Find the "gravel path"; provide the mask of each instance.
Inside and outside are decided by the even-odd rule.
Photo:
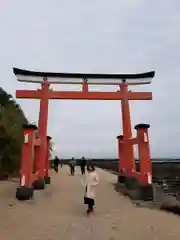
[[[88,218],[85,214],[85,207],[83,204],[83,194],[84,190],[81,184],[81,178],[79,169],[74,177],[69,176],[68,168],[64,167],[56,174],[53,173],[52,184],[45,191],[35,192],[35,199],[27,202],[18,202],[14,198],[17,182],[0,182],[0,239],[5,240],[94,240],[113,240],[117,239],[130,240],[167,240],[171,239],[175,240],[180,238],[180,218],[172,214],[144,208],[139,208],[134,205],[126,198],[115,191],[113,185],[116,181],[116,176],[112,174],[99,169],[98,170],[100,177],[100,183],[97,195],[97,205],[94,214]]]

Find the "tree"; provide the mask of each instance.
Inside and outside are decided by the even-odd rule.
[[[1,175],[5,172],[9,174],[18,172],[20,166],[21,154],[21,148],[23,141],[23,124],[28,124],[28,121],[24,114],[24,113],[21,108],[16,102],[11,95],[1,88],[0,89],[0,175]]]

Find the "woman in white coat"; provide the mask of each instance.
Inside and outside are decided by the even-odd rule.
[[[95,202],[95,195],[97,186],[99,183],[99,178],[94,166],[92,164],[88,164],[87,168],[87,172],[85,184],[85,189],[84,204],[88,205],[87,214],[88,214],[92,213],[94,209],[93,209]]]

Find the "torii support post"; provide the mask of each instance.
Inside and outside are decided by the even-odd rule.
[[[121,100],[122,114],[122,118],[123,136],[123,140],[124,148],[127,150],[124,152],[124,156],[126,160],[127,158],[128,163],[127,167],[126,172],[127,177],[131,178],[134,177],[135,169],[135,163],[134,158],[133,145],[128,143],[130,142],[128,140],[132,138],[131,121],[130,112],[129,101],[127,97],[125,97]],[[128,84],[125,83],[125,81],[121,84],[120,85],[120,89],[124,96],[127,96],[128,92]]]
[[[50,164],[50,154],[51,142],[50,142],[52,138],[49,136],[47,136],[47,152],[46,156],[45,169],[45,182],[46,184],[50,184],[51,180],[51,178],[49,174]]]
[[[31,124],[27,125],[23,125],[24,131],[24,142],[22,146],[21,166],[20,173],[20,185],[17,189],[16,194],[16,198],[19,200],[28,200],[33,197],[32,178],[33,159],[34,155],[35,134],[35,130],[38,128],[35,125]]]
[[[135,126],[135,128],[137,131],[137,137],[138,147],[140,166],[140,178],[139,176],[140,184],[140,194],[142,199],[145,200],[153,200],[153,193],[152,174],[152,167],[150,157],[149,143],[148,128],[151,126],[148,124],[139,124]]]
[[[120,136],[117,136],[118,143],[118,147],[119,161],[119,166],[118,181],[120,183],[125,183],[126,178],[127,162],[126,162],[127,160],[125,158],[125,152],[123,139],[123,135],[118,135]]]
[[[38,137],[40,140],[40,145],[37,147],[36,152],[35,160],[36,164],[36,179],[33,184],[35,189],[40,190],[45,188],[45,180],[47,183],[47,180],[45,176],[45,171],[46,171],[45,167],[47,155],[47,148],[48,150],[47,141],[47,132],[48,112],[48,108],[49,100],[47,95],[49,91],[49,84],[47,80],[45,80],[41,85],[42,87],[40,91],[41,91],[40,106],[39,116],[38,129]]]

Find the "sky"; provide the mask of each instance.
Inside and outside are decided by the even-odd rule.
[[[180,88],[180,29],[180,0],[167,1],[163,0],[91,0],[87,1],[81,0],[28,0],[0,0],[0,70],[1,76],[0,85],[14,96],[17,89],[36,89],[41,87],[37,84],[18,83],[12,71],[13,67],[42,71],[57,72],[119,73],[137,73],[155,70],[156,74],[151,85],[143,86],[137,86],[129,88],[134,91],[153,91],[153,101],[131,101],[132,128],[139,123],[149,123],[150,150],[152,157],[180,157],[180,110],[179,106],[180,98],[179,92]],[[93,101],[51,100],[49,109],[48,134],[52,136],[54,145],[54,151],[61,157],[79,157],[83,156],[91,158],[96,157],[108,158],[117,157],[117,143],[116,136],[122,134],[121,109],[119,101]],[[37,123],[39,110],[39,100],[17,99],[29,120]],[[80,86],[72,86],[52,85],[53,89],[72,90],[80,89]],[[98,87],[92,86],[91,90],[114,91],[118,88],[112,86]],[[135,129],[132,136],[136,135]],[[133,150],[137,153],[137,148]]]

